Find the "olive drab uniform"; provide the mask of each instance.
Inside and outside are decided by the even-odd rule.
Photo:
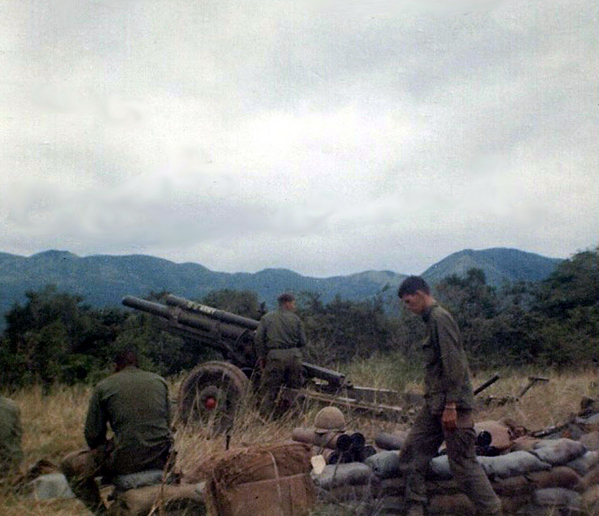
[[[0,396],[0,477],[5,476],[10,473],[18,470],[23,458],[22,446],[21,442],[22,436],[21,416],[19,407],[10,399]]]
[[[281,387],[300,388],[302,384],[302,355],[300,349],[306,345],[306,338],[303,325],[299,317],[293,312],[280,306],[277,310],[268,313],[262,317],[256,332],[255,340],[258,356],[265,361],[261,382],[261,390],[264,396],[262,404],[263,410],[268,412],[273,409]]]
[[[463,492],[471,499],[480,515],[501,515],[501,504],[488,479],[475,458],[475,434],[472,413],[474,399],[467,361],[458,327],[452,316],[436,303],[421,315],[426,325],[426,337],[423,343],[425,359],[425,403],[418,415],[400,455],[402,463],[407,464],[406,479],[406,503],[426,504],[426,499],[425,475],[429,462],[436,454],[445,439],[449,462],[453,477],[459,484]],[[442,425],[442,416],[446,403],[456,403],[457,415],[457,429],[445,432]]]
[[[170,426],[168,388],[164,379],[153,373],[141,370],[133,366],[128,366],[98,383],[90,399],[84,432],[85,439],[90,449],[71,453],[62,461],[61,468],[75,494],[93,513],[102,514],[104,510],[94,477],[122,475],[152,469],[163,469],[167,462],[173,441]],[[107,424],[113,430],[114,438],[107,440]]]

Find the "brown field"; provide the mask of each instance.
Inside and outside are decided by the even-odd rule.
[[[56,462],[69,451],[84,447],[82,430],[90,389],[83,387],[57,387],[50,395],[44,396],[39,388],[26,389],[10,395],[21,406],[24,431],[23,443],[26,467],[43,458]],[[480,410],[475,417],[477,421],[510,417],[531,431],[562,423],[570,414],[577,412],[582,396],[596,396],[594,371],[558,374],[531,370],[499,372],[503,377],[480,396],[515,396],[526,383],[528,374],[539,374],[550,378],[550,382],[536,385],[519,403]],[[243,418],[236,423],[231,435],[231,448],[288,439],[294,426],[310,426],[318,407],[307,407],[301,416],[277,422],[264,421],[254,410],[246,410]],[[0,514],[4,516],[25,516],[42,515],[69,516],[87,513],[76,500],[36,501],[2,488],[0,492]],[[204,460],[225,450],[224,437],[211,438],[202,430],[188,431],[179,428],[176,433],[177,463],[183,472],[189,474]],[[393,376],[393,361],[375,359],[368,362],[353,364],[347,372],[356,384],[392,388],[397,387],[398,381]],[[378,431],[392,431],[403,426],[379,421],[353,417],[346,413],[350,429],[358,429],[372,440]],[[495,371],[478,374],[473,383],[478,386]],[[341,514],[342,510],[332,511],[323,507],[314,514]],[[408,384],[405,388],[418,392],[417,384]],[[172,392],[176,392],[177,382],[174,380]]]

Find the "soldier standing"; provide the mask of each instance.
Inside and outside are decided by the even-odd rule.
[[[420,277],[412,276],[405,279],[399,287],[398,296],[408,310],[421,317],[426,325],[426,337],[423,343],[425,358],[425,401],[408,436],[399,458],[407,464],[406,485],[406,500],[409,516],[420,516],[424,514],[424,506],[427,502],[425,482],[425,474],[429,462],[436,454],[445,439],[451,472],[463,491],[473,502],[479,515],[494,516],[501,514],[501,503],[484,472],[476,460],[475,449],[475,434],[472,414],[474,399],[467,361],[458,327],[452,316],[435,301],[427,283]]]
[[[0,396],[0,478],[17,471],[22,461],[23,457],[22,446],[21,442],[22,438],[22,430],[20,410],[17,404],[7,398]]]
[[[116,476],[154,469],[163,469],[167,463],[173,441],[170,428],[168,388],[165,380],[156,374],[139,369],[136,352],[128,350],[117,355],[115,359],[116,373],[96,384],[89,404],[84,433],[89,449],[74,452],[66,456],[60,466],[74,492],[93,514],[105,514],[106,509],[101,499],[98,487],[94,480],[96,476]],[[107,439],[107,424],[115,435],[112,440]]]
[[[306,345],[306,338],[303,325],[299,317],[295,314],[296,306],[295,296],[289,293],[283,293],[278,298],[278,309],[270,312],[263,316],[256,331],[255,342],[262,369],[261,390],[264,394],[262,406],[264,411],[271,411],[276,401],[281,387],[300,388],[302,384],[302,355],[300,349]],[[287,404],[291,404],[287,399]]]

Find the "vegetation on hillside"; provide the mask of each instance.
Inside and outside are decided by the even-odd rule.
[[[465,276],[449,275],[435,286],[435,295],[454,315],[463,332],[464,341],[474,369],[501,364],[535,364],[562,368],[591,363],[599,342],[599,248],[579,253],[561,263],[546,281],[539,283],[514,283],[498,289],[487,284],[484,271],[471,268]],[[113,352],[124,346],[137,348],[144,366],[165,375],[171,375],[192,367],[199,361],[210,357],[210,351],[162,332],[150,316],[118,309],[97,309],[85,304],[81,297],[59,292],[55,287],[47,287],[39,291],[28,292],[24,305],[15,304],[6,316],[6,329],[0,341],[0,372],[5,386],[15,387],[38,383],[47,390],[54,383],[92,382],[107,372]],[[299,313],[305,323],[309,341],[307,359],[324,366],[336,366],[357,358],[362,359],[396,350],[409,362],[416,355],[423,327],[413,315],[402,312],[399,316],[388,310],[382,297],[361,301],[349,301],[336,298],[325,304],[316,293],[302,293],[298,296]],[[263,309],[255,292],[223,290],[211,292],[200,302],[256,319]],[[160,299],[165,293],[149,293],[148,299]]]

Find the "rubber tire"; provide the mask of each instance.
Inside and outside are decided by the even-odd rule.
[[[200,424],[207,427],[215,433],[222,433],[229,429],[232,425],[236,415],[245,399],[250,387],[250,382],[246,375],[237,367],[227,362],[211,361],[199,365],[193,369],[181,385],[178,399],[179,419],[186,424]],[[205,408],[198,395],[207,392],[217,398],[217,408],[210,410]]]

